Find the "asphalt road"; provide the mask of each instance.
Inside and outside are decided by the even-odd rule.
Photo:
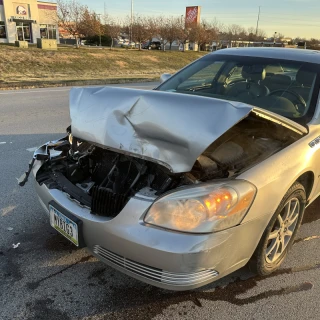
[[[0,194],[0,319],[60,319],[246,319],[319,319],[320,307],[320,221],[319,200],[308,208],[296,242],[280,271],[268,277],[263,278],[252,275],[244,268],[217,282],[192,292],[169,292],[142,283],[118,272],[98,261],[87,253],[85,249],[77,250],[66,240],[52,229],[38,201],[31,181],[23,188],[18,187],[16,179],[26,168],[34,147],[46,141],[61,137],[69,124],[68,103],[68,88],[0,91],[0,159],[1,169]],[[131,86],[150,89],[156,84],[134,84]]]

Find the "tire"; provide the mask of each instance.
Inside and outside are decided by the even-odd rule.
[[[275,271],[280,267],[292,245],[302,220],[305,208],[306,200],[306,195],[304,187],[300,183],[295,182],[286,193],[276,211],[272,217],[262,236],[256,249],[251,259],[248,264],[251,271],[261,276],[265,276]]]

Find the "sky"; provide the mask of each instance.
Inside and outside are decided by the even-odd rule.
[[[263,29],[269,37],[273,36],[275,31],[289,37],[293,37],[320,38],[320,0],[225,0],[140,0],[133,0],[134,4],[134,13],[141,15],[163,15],[180,17],[185,14],[185,7],[197,5],[201,6],[201,18],[209,21],[215,19],[226,25],[231,24],[238,24],[246,28],[251,27],[256,27],[259,6],[261,6],[259,29]],[[124,18],[131,13],[131,0],[77,0],[99,13],[103,13],[105,7],[107,13],[114,17]]]

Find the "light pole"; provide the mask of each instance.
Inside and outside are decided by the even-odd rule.
[[[256,37],[258,35],[258,31],[260,16],[260,10],[261,6],[259,6],[258,16],[257,20],[256,31]]]
[[[100,47],[102,46],[101,39],[101,19],[100,18],[101,14],[97,14],[97,15],[99,18],[99,41],[100,45],[99,43]]]
[[[277,32],[275,32],[274,35],[274,47],[276,44],[276,36]]]
[[[132,41],[132,34],[133,20],[133,11],[134,9],[133,4],[133,0],[131,0],[131,19],[130,34],[130,44]]]

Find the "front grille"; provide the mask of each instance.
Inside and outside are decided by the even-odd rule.
[[[146,279],[152,280],[160,283],[177,286],[188,286],[198,284],[207,281],[212,280],[218,276],[218,272],[211,269],[207,269],[191,273],[175,273],[152,267],[139,263],[121,256],[101,247],[98,245],[94,245],[93,252],[102,258],[116,265],[121,268],[129,271]]]
[[[122,194],[118,194],[113,192],[108,189],[102,187],[94,186],[91,190],[92,199],[91,206],[91,213],[94,214],[103,216],[114,217],[119,214],[126,204],[128,200],[128,197]]]

